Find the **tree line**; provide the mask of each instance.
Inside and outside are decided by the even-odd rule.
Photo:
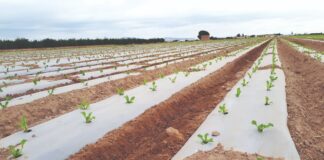
[[[116,45],[135,44],[156,43],[162,42],[166,41],[162,38],[142,39],[136,38],[132,38],[110,39],[106,38],[102,39],[66,39],[68,40],[60,39],[61,40],[49,39],[49,38],[41,40],[29,40],[25,38],[17,38],[19,39],[11,40],[0,40],[0,49],[16,49],[37,48],[41,48],[56,47],[75,46],[96,45]]]

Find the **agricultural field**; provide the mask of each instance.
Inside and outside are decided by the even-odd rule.
[[[253,159],[257,160],[276,159],[296,160],[301,159],[320,159],[324,157],[324,138],[323,133],[324,111],[324,66],[323,62],[324,42],[303,39],[307,37],[264,37],[262,38],[246,38],[185,42],[171,42],[135,45],[117,45],[16,50],[0,51],[0,159],[56,160],[65,159],[77,160],[92,159],[112,159],[116,160],[131,159],[149,160],[214,159]]]
[[[305,34],[306,35],[295,35],[290,37],[296,38],[309,39],[318,40],[322,40],[323,42],[324,38],[324,34],[307,34],[309,35]]]

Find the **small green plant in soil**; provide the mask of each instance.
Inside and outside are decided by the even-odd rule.
[[[83,101],[78,105],[79,107],[79,109],[84,110],[88,110],[90,107],[90,103],[85,100],[81,100]]]
[[[85,76],[85,71],[81,70],[80,73],[82,76]]]
[[[269,82],[267,79],[266,84],[267,91],[270,91],[273,86],[274,88],[274,86],[271,80]]]
[[[241,93],[241,89],[239,88],[237,88],[236,93],[236,97],[239,97]]]
[[[185,72],[185,77],[188,77],[190,74],[190,72]]]
[[[84,118],[86,123],[91,123],[93,119],[94,121],[95,117],[95,116],[92,115],[92,112],[88,113],[87,113],[83,111],[82,113],[81,111],[81,113]]]
[[[219,111],[217,111],[224,114],[224,115],[228,114],[228,111],[226,107],[226,104],[223,104],[219,106]]]
[[[34,85],[37,85],[40,80],[38,79],[33,79],[32,81]]]
[[[48,94],[51,95],[54,93],[54,88],[49,90],[48,89]]]
[[[265,105],[270,105],[272,103],[267,95],[265,98]]]
[[[258,125],[256,121],[257,120],[253,120],[252,119],[251,124],[256,126],[258,131],[259,132],[261,133],[265,130],[263,129],[269,128],[275,126],[271,123],[265,124],[262,123]]]
[[[258,66],[254,66],[252,69],[253,74],[254,73],[258,70]]]
[[[243,83],[241,83],[243,87],[247,86],[248,82],[248,80],[247,82],[244,78],[242,82]]]
[[[22,151],[24,147],[24,146],[27,141],[28,140],[24,139],[20,141],[20,143],[16,146],[10,145],[9,148],[10,153],[13,158],[17,158],[23,155]]]
[[[28,140],[24,139],[22,140],[21,140],[17,146],[9,146],[9,150],[10,154],[12,157],[13,158],[17,158],[23,155],[22,151],[24,148],[24,146],[27,141]]]
[[[201,139],[202,143],[203,144],[207,144],[211,142],[213,142],[213,138],[209,138],[208,135],[208,133],[203,134],[205,135],[199,134],[198,133],[198,137]]]
[[[124,95],[124,89],[122,88],[117,88],[116,90],[117,94],[121,96]]]
[[[127,95],[123,98],[125,98],[127,104],[129,104],[134,103],[135,99],[135,96],[130,97]]]
[[[176,78],[178,77],[173,77],[175,78],[169,78],[169,80],[173,83],[177,82],[176,81]]]
[[[12,98],[8,96],[6,97],[4,102],[0,102],[0,108],[3,109],[7,108],[11,99]]]
[[[161,74],[160,72],[159,76],[162,80],[164,78],[164,74]]]
[[[31,131],[32,130],[28,128],[28,125],[27,120],[25,116],[23,116],[20,122],[20,126],[23,131],[23,132],[27,133]]]
[[[144,86],[145,85],[147,84],[147,80],[145,78],[143,81]]]
[[[271,82],[273,82],[279,78],[273,74],[271,74],[269,78],[270,78]]]
[[[155,80],[152,84],[153,85],[149,88],[153,91],[156,91],[157,90],[157,86]]]
[[[248,72],[249,73],[247,73],[249,78],[251,79],[252,78],[252,74]]]

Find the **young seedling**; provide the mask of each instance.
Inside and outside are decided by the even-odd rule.
[[[8,96],[4,99],[6,99],[5,102],[1,103],[3,102],[0,102],[0,108],[3,109],[7,108],[7,106],[8,106],[11,99],[12,98]]]
[[[249,78],[251,79],[252,78],[252,74],[248,72],[249,73],[247,73]]]
[[[147,84],[147,80],[145,78],[143,81],[144,86],[145,85]]]
[[[121,96],[124,95],[124,89],[122,88],[117,88],[116,90],[117,94]]]
[[[271,74],[270,77],[271,82],[273,82],[279,78],[273,74]]]
[[[153,91],[156,91],[157,90],[157,86],[155,80],[152,84],[153,85],[149,88]]]
[[[265,124],[262,123],[258,125],[256,121],[257,120],[252,120],[251,124],[256,126],[258,131],[258,132],[262,133],[264,129],[269,128],[275,126],[271,123]]]
[[[23,116],[20,122],[20,126],[23,131],[23,132],[27,133],[31,131],[32,130],[28,128],[27,120],[25,116]]]
[[[86,124],[87,123],[91,123],[93,119],[94,121],[95,117],[95,116],[92,115],[92,112],[91,112],[87,114],[87,113],[83,111],[82,113],[81,111],[81,113],[85,119]]]
[[[54,93],[54,88],[49,90],[48,89],[48,94],[51,95]]]
[[[241,93],[241,89],[239,88],[237,88],[236,93],[236,97],[239,97]]]
[[[272,87],[274,87],[273,83],[271,81],[270,79],[270,81],[266,81],[266,85],[267,91],[270,91]]]
[[[173,83],[177,82],[176,81],[176,78],[178,77],[173,77],[175,78],[169,78],[169,80]]]
[[[188,77],[190,73],[191,72],[185,72],[185,77]]]
[[[10,153],[13,158],[17,158],[23,155],[22,151],[24,146],[27,141],[28,140],[24,139],[22,140],[21,140],[19,144],[15,147],[15,146],[10,145],[9,148]]]
[[[40,80],[38,79],[33,79],[32,81],[34,85],[37,85]]]
[[[164,75],[160,73],[159,76],[162,80],[164,77]]]
[[[258,70],[258,66],[254,66],[252,69],[253,74],[254,73]]]
[[[203,134],[205,135],[199,134],[198,136],[201,140],[203,145],[204,144],[208,144],[209,142],[213,142],[213,138],[209,138],[208,135],[208,133]]]
[[[82,76],[85,76],[85,71],[81,70],[80,73]]]
[[[123,98],[125,98],[127,104],[129,104],[134,103],[135,99],[135,96],[130,97],[127,95]]]
[[[267,95],[265,98],[265,105],[270,105],[272,103]]]
[[[243,79],[242,83],[241,83],[243,87],[247,86],[248,82],[244,79]]]
[[[219,111],[217,111],[224,114],[224,115],[228,114],[228,111],[225,104],[221,104],[223,105],[219,106]]]
[[[84,110],[88,110],[90,106],[90,103],[85,100],[81,100],[83,101],[78,105],[79,107],[79,109]]]

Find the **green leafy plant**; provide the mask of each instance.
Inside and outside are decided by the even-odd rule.
[[[243,83],[241,83],[243,87],[246,86],[247,86],[248,82],[248,80],[247,82],[244,78],[242,82]]]
[[[190,74],[190,72],[185,72],[185,77],[188,77]]]
[[[27,120],[25,116],[23,116],[20,122],[20,126],[24,133],[25,132],[26,133],[31,131],[32,130],[28,128]]]
[[[134,103],[135,99],[135,96],[130,97],[127,95],[123,98],[125,98],[127,104],[129,104]]]
[[[160,73],[159,76],[162,80],[164,78],[164,74]]]
[[[145,78],[143,81],[144,86],[145,85],[147,84],[147,80]]]
[[[252,74],[248,72],[249,73],[247,73],[249,78],[251,79],[252,78]]]
[[[81,100],[83,101],[78,105],[79,109],[84,110],[88,110],[90,107],[90,103],[85,100]]]
[[[265,98],[265,105],[270,105],[272,103],[267,95]]]
[[[54,88],[49,90],[48,89],[48,94],[51,95],[54,93]]]
[[[80,73],[82,76],[85,76],[85,71],[81,70]]]
[[[82,113],[81,111],[81,113],[85,119],[86,124],[87,123],[91,123],[93,119],[94,121],[95,117],[95,116],[92,115],[92,112],[88,113],[87,113],[83,111]]]
[[[267,91],[270,91],[273,86],[274,88],[274,86],[271,80],[269,82],[267,79],[266,84]]]
[[[223,115],[228,114],[228,111],[225,104],[223,104],[219,106],[219,111],[218,112],[225,114]]]
[[[273,74],[271,74],[269,78],[270,78],[271,82],[273,82],[279,78]]]
[[[33,79],[32,81],[34,85],[37,85],[40,80],[41,79]]]
[[[13,158],[17,158],[23,155],[22,151],[24,147],[24,146],[27,141],[28,140],[25,139],[21,140],[19,144],[16,146],[14,146],[10,145],[9,148],[10,153]]]
[[[176,81],[176,78],[178,77],[173,77],[175,78],[169,78],[169,80],[173,83],[177,82]]]
[[[116,90],[117,94],[121,96],[124,95],[124,89],[122,88],[117,88]]]
[[[254,66],[252,69],[253,74],[254,73],[258,70],[258,66]]]
[[[11,99],[11,97],[7,96],[6,97],[4,102],[0,102],[0,107],[3,109],[7,108],[7,106],[8,106]]]
[[[155,80],[153,83],[152,81],[152,86],[149,88],[153,91],[156,91],[157,90],[157,86]]]
[[[209,142],[213,142],[213,138],[209,138],[208,135],[208,133],[203,134],[205,135],[199,134],[198,135],[198,136],[201,140],[203,145],[204,144],[208,144]]]
[[[257,120],[253,120],[252,119],[251,124],[256,126],[258,131],[258,132],[262,133],[264,129],[269,128],[275,126],[271,123],[265,124],[262,123],[258,125],[256,121]]]
[[[237,88],[236,93],[236,97],[239,97],[241,93],[241,89],[239,88]]]

